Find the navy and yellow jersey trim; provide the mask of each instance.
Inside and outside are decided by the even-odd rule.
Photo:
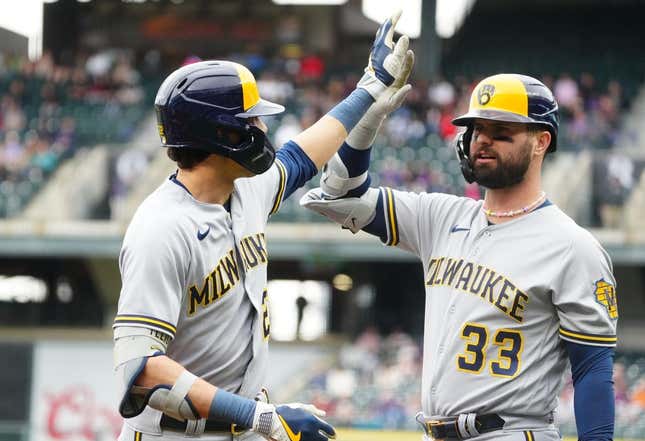
[[[535,441],[535,439],[534,435],[532,431],[524,431],[524,436],[526,441]]]
[[[286,168],[278,159],[274,162],[277,166],[279,173],[279,184],[277,193],[275,198],[274,203],[269,215],[275,214],[279,209],[284,196],[287,178]]]
[[[573,331],[560,327],[559,330],[560,337],[565,340],[577,343],[600,346],[615,346],[617,342],[617,335],[597,335],[584,333]]]
[[[134,441],[141,441],[142,437],[142,433],[138,431],[135,431],[134,434]]]
[[[168,322],[152,317],[133,314],[118,314],[114,321],[113,327],[122,326],[135,326],[144,327],[157,330],[169,334],[173,339],[176,333],[176,326]]]
[[[388,237],[385,244],[388,246],[395,246],[399,244],[399,233],[398,222],[396,212],[395,199],[391,188],[387,187],[382,187],[382,193],[384,200],[384,207]]]

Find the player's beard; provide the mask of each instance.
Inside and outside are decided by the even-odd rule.
[[[484,164],[480,165],[471,157],[471,162],[476,182],[484,187],[491,189],[498,189],[510,187],[519,183],[523,180],[529,167],[531,160],[532,147],[530,138],[515,152],[511,152],[505,157],[498,155],[494,164]]]

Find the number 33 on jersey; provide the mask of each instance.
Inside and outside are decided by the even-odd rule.
[[[502,224],[489,224],[481,208],[482,202],[440,193],[420,194],[384,189],[383,206],[388,234],[385,244],[397,246],[418,256],[423,264],[426,297],[424,337],[423,410],[427,415],[452,415],[470,412],[475,402],[480,410],[502,409],[520,414],[546,415],[556,407],[555,400],[567,362],[564,340],[595,346],[614,346],[616,342],[616,294],[610,259],[595,239],[586,231],[578,226],[555,205],[547,203],[527,215]]]

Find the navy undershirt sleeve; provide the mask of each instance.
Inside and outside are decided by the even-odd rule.
[[[385,221],[385,216],[383,206],[383,199],[381,194],[379,194],[375,211],[375,217],[373,221],[362,229],[368,233],[379,237],[382,242],[386,242],[388,238],[387,237],[387,231]]]
[[[304,185],[308,181],[318,173],[316,166],[306,153],[294,141],[288,141],[282,148],[277,151],[276,156],[285,167],[287,174],[287,181],[285,185],[285,190],[283,200],[288,198],[293,192]]]
[[[614,408],[613,365],[614,349],[609,347],[599,347],[569,342],[565,342],[571,364],[574,389],[574,408],[579,441],[598,441],[613,440],[615,406]]]

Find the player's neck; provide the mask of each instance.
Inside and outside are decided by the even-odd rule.
[[[514,212],[524,209],[527,209],[526,213],[521,213],[511,216],[495,216],[487,215],[488,220],[493,223],[500,223],[507,222],[527,214],[537,207],[535,203],[540,200],[542,193],[541,180],[538,174],[536,177],[527,176],[522,182],[511,187],[499,189],[487,189],[484,201],[484,206],[486,210],[499,214]]]
[[[177,174],[177,178],[190,192],[193,197],[197,200],[204,203],[217,204],[223,205],[230,197],[234,188],[234,179],[236,178],[228,173],[223,173],[215,168],[204,164],[200,164],[191,169],[180,169]]]

